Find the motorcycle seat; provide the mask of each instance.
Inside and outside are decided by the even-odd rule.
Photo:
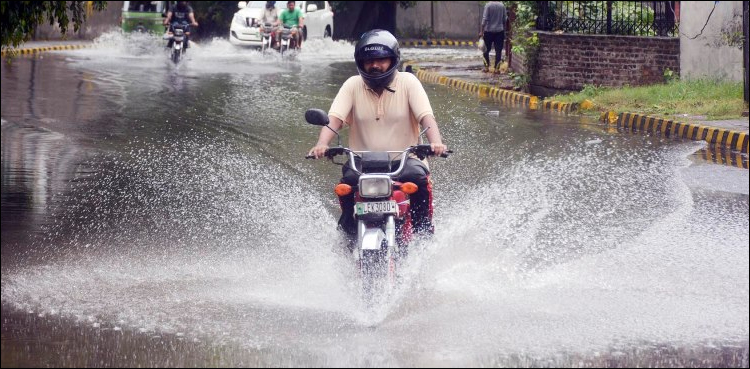
[[[391,160],[390,156],[388,152],[364,152],[362,154],[361,165],[363,173],[386,173],[391,172]]]

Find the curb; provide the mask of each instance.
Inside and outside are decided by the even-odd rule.
[[[43,52],[47,51],[66,50],[87,48],[92,47],[92,45],[86,44],[81,44],[77,45],[61,45],[41,47],[15,49],[3,50],[0,54],[3,57],[7,55],[17,54],[20,55],[29,55]]]
[[[733,150],[736,152],[706,151],[701,156],[705,161],[748,169],[747,155],[750,147],[750,138],[748,133],[721,128],[680,122],[638,114],[608,111],[601,114],[600,121],[607,125],[616,126],[619,131],[646,132],[668,137],[703,141],[720,148]],[[491,97],[498,101],[518,106],[523,106],[533,110],[537,109],[551,111],[569,113],[582,109],[591,109],[592,103],[587,100],[581,103],[564,103],[552,100],[543,100],[536,96],[498,88],[478,83],[474,83],[448,77],[435,72],[429,72],[421,69],[415,64],[404,64],[404,71],[415,74],[417,78],[424,82],[443,85],[459,89],[485,97]]]
[[[404,71],[413,73],[421,80],[425,82],[439,84],[457,88],[473,93],[478,93],[482,96],[487,96],[492,97],[501,102],[507,102],[517,105],[522,105],[534,110],[539,109],[567,113],[571,113],[576,111],[580,108],[590,109],[591,102],[587,101],[581,104],[575,103],[565,103],[552,100],[545,100],[539,97],[532,95],[490,86],[485,84],[469,82],[445,76],[435,72],[430,72],[420,69],[417,64],[409,63],[404,63]]]
[[[544,100],[540,107],[543,110],[547,110],[567,113],[571,113],[577,111],[579,107],[579,103],[564,103],[552,100]]]
[[[723,165],[746,169],[750,169],[747,156],[744,156],[734,151],[727,151],[717,147],[710,149],[702,149],[692,154],[693,158],[710,163]]]
[[[612,111],[602,114],[602,121],[608,124],[615,124],[620,129],[632,132],[646,132],[661,136],[694,140],[695,141],[705,141],[710,144],[737,151],[743,154],[748,154],[750,143],[750,138],[747,133],[727,129],[680,122],[658,118],[640,114],[628,113],[616,113]],[[616,116],[616,120],[611,119]]]
[[[441,40],[408,40],[399,42],[400,46],[457,46],[466,47],[470,46],[472,47],[477,46],[478,41],[447,40],[443,39]]]
[[[421,80],[430,83],[443,85],[459,89],[485,97],[492,97],[494,100],[499,101],[517,106],[524,106],[535,110],[538,104],[538,97],[531,95],[502,89],[484,84],[469,82],[445,76],[440,74],[419,69],[414,70],[414,65],[405,65],[405,71],[413,73]]]

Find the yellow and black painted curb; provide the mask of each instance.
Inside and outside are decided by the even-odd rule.
[[[421,69],[411,70],[412,65],[406,65],[406,70],[411,71],[421,80],[425,82],[443,85],[459,89],[485,97],[490,97],[498,101],[517,106],[523,106],[535,109],[538,104],[538,98],[535,96],[508,90],[498,88],[484,84],[469,82],[445,76],[434,72],[429,72]]]
[[[491,97],[499,101],[511,104],[516,106],[521,105],[535,110],[537,109],[553,111],[557,112],[570,113],[577,111],[581,105],[587,105],[583,108],[591,109],[587,104],[591,104],[588,100],[581,104],[575,103],[565,103],[552,100],[544,100],[537,96],[499,88],[485,84],[469,82],[445,76],[435,72],[429,72],[424,70],[413,64],[405,63],[404,66],[406,71],[411,71],[421,80],[425,82],[444,85],[464,90],[473,93],[477,93],[481,96],[486,97]]]
[[[406,40],[400,42],[400,46],[412,46],[416,47],[439,46],[458,46],[462,47],[477,46],[478,41],[452,40],[446,40]]]
[[[608,126],[613,127],[620,131],[647,132],[667,137],[706,141],[717,149],[700,151],[693,156],[709,162],[748,169],[748,156],[750,140],[748,133],[721,128],[678,122],[632,113],[617,113],[613,111],[606,111],[600,116],[600,120]],[[533,110],[537,109],[569,113],[582,109],[586,110],[593,108],[593,103],[587,100],[581,103],[565,103],[549,100],[540,101],[539,97],[498,88],[484,84],[469,82],[445,76],[435,72],[426,71],[411,63],[404,63],[405,71],[413,73],[423,82],[438,84],[460,89],[484,97],[490,97],[507,104],[526,107]]]
[[[696,160],[702,161],[710,163],[723,165],[746,169],[750,169],[747,155],[740,154],[735,151],[730,151],[720,147],[715,147],[711,148],[706,148],[699,150],[692,154],[692,157]]]
[[[602,115],[602,119],[605,123],[612,124],[616,124],[619,129],[632,132],[645,132],[666,137],[688,139],[698,141],[704,141],[716,146],[736,151],[744,154],[748,154],[750,143],[750,138],[747,133],[697,124],[686,123],[680,122],[638,114],[628,113],[623,113],[617,114],[613,112],[609,112]],[[613,121],[614,116],[618,117]]]
[[[75,45],[60,45],[40,47],[3,50],[2,51],[0,56],[4,57],[4,56],[13,54],[20,55],[30,55],[39,53],[47,51],[66,50],[79,49],[93,47],[89,44],[77,44]]]
[[[574,112],[578,110],[579,104],[577,103],[565,103],[552,100],[545,100],[541,103],[540,108],[542,110],[547,110],[559,112],[570,113]]]

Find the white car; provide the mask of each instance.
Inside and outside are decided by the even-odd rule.
[[[260,22],[264,9],[266,1],[254,1],[246,2],[242,1],[238,3],[239,11],[235,13],[230,28],[229,42],[235,45],[240,46],[261,47]],[[303,27],[303,36],[305,40],[309,38],[330,38],[333,33],[333,18],[334,14],[328,1],[296,1],[295,6],[302,10],[304,16]],[[287,1],[276,1],[275,5],[280,15],[283,10],[287,8]]]

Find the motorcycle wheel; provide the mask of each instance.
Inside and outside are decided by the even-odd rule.
[[[174,63],[179,63],[180,57],[182,52],[173,50],[172,55],[172,59]]]
[[[378,297],[384,297],[391,291],[395,284],[396,278],[396,270],[395,255],[389,255],[387,247],[387,243],[384,239],[380,250],[364,250],[360,262],[360,270],[362,285],[362,292],[364,301],[369,305],[374,303]]]

